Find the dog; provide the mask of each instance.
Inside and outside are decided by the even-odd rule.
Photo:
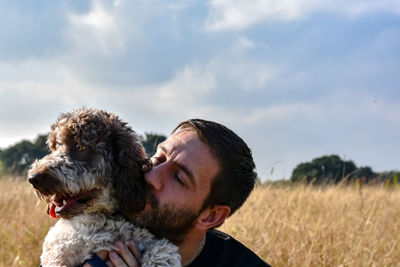
[[[28,180],[32,185],[39,198],[47,202],[47,211],[51,217],[58,218],[57,222],[49,231],[45,238],[41,258],[41,265],[45,267],[52,266],[79,266],[97,252],[101,250],[115,250],[114,241],[134,239],[138,245],[144,249],[141,263],[143,267],[181,266],[180,258],[177,247],[165,239],[158,239],[147,230],[136,227],[121,214],[130,214],[144,210],[149,192],[148,187],[144,179],[143,166],[149,169],[151,165],[138,136],[126,123],[122,121],[114,114],[102,110],[83,108],[60,114],[56,122],[52,124],[48,139],[50,154],[41,159],[34,162],[28,172]]]

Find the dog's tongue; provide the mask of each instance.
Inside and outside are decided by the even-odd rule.
[[[71,197],[67,197],[56,195],[53,200],[51,204],[50,203],[49,215],[54,218],[59,218],[59,214],[57,214],[65,208],[75,204],[80,197],[80,196]]]
[[[56,218],[57,218],[57,215],[55,210],[56,206],[54,202],[52,202],[50,208],[49,213],[51,217]]]
[[[58,218],[57,214],[57,210],[59,210],[63,205],[63,203],[64,197],[60,195],[55,195],[53,200],[50,206],[49,212],[50,216],[54,218]]]

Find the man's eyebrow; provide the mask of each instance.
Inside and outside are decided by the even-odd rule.
[[[186,166],[180,162],[176,161],[173,162],[189,177],[190,181],[194,186],[195,184],[195,180],[194,175],[190,169]],[[162,143],[161,142],[158,146],[158,150],[159,149],[167,155],[169,155],[170,152],[167,150],[166,146]]]

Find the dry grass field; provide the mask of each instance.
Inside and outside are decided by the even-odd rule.
[[[248,246],[273,266],[400,266],[400,190],[389,190],[379,187],[365,187],[361,189],[352,187],[323,187],[317,188],[304,186],[290,187],[279,187],[269,186],[256,188],[247,203],[222,226],[222,230],[231,234]],[[43,203],[38,202],[29,185],[23,181],[12,181],[8,179],[1,179],[0,186],[0,266],[38,266],[42,241],[48,229],[55,221],[47,216]]]

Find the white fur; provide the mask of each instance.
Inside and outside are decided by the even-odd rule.
[[[43,252],[41,256],[41,263],[43,267],[52,266],[77,266],[89,258],[92,254],[101,250],[107,250],[116,249],[114,245],[115,240],[119,240],[126,241],[133,238],[140,246],[145,248],[141,261],[141,266],[146,267],[155,266],[159,267],[176,266],[181,266],[181,262],[177,247],[173,245],[165,239],[158,239],[145,229],[138,228],[121,217],[111,216],[107,216],[103,214],[81,214],[69,220],[61,219],[49,231],[45,239],[43,247]]]

